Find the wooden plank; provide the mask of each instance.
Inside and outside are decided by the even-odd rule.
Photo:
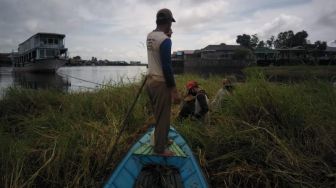
[[[154,152],[153,147],[153,146],[147,143],[143,143],[135,152],[134,150],[134,154],[139,155],[158,155]],[[173,151],[176,154],[173,156],[183,157],[187,157],[187,156],[179,146],[174,142],[169,146],[169,150]]]

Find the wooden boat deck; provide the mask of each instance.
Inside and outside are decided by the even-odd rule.
[[[136,150],[135,150],[134,154],[139,155],[156,155],[153,150],[153,146],[148,143],[144,143]],[[179,146],[174,142],[168,147],[169,149],[169,150],[174,152],[176,157],[187,157],[187,156]]]
[[[152,188],[161,187],[163,188],[178,187],[209,188],[205,177],[191,150],[182,136],[177,133],[175,129],[171,127],[168,136],[173,142],[169,147],[176,155],[168,157],[158,155],[153,152],[153,147],[151,144],[151,138],[154,128],[150,128],[132,147],[117,167],[103,188],[122,188],[147,187]]]

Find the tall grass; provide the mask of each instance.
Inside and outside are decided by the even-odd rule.
[[[135,84],[101,89],[97,92],[77,93],[68,94],[45,90],[9,89],[0,104],[1,125],[0,129],[1,139],[1,164],[0,171],[1,177],[0,184],[9,187],[98,187],[103,183],[105,176],[110,175],[112,169],[126,150],[130,143],[130,139],[142,126],[148,114],[143,110],[148,98],[142,94],[134,111],[128,122],[130,124],[128,132],[122,138],[112,161],[109,158],[115,137],[119,130],[120,125],[131,102],[138,88]]]
[[[206,125],[190,120],[175,123],[176,128],[185,138],[197,157],[212,187],[333,187],[336,183],[336,126],[336,91],[326,83],[316,80],[293,84],[268,83],[262,74],[255,72],[250,72],[246,82],[235,86],[234,94],[228,98],[221,108],[212,111],[210,125]],[[146,128],[145,123],[149,117],[148,96],[143,92],[128,122],[129,126],[122,138],[114,155],[109,158],[115,137],[119,132],[120,124],[139,87],[135,84],[127,85],[123,84],[104,88],[98,91],[81,93],[63,93],[47,90],[9,89],[0,102],[0,161],[0,185],[7,187],[101,187],[130,146],[142,133]],[[178,89],[182,91],[187,80],[196,79],[212,99],[220,86],[222,78],[216,75],[206,79],[194,75],[177,76]],[[177,116],[178,106],[174,106],[173,117]]]
[[[236,86],[233,96],[228,97],[227,101],[219,111],[212,113],[212,118],[210,126],[200,126],[196,123],[188,121],[179,125],[179,131],[185,136],[195,152],[197,152],[201,163],[210,178],[211,184],[217,187],[332,187],[336,185],[335,173],[336,169],[336,116],[335,112],[336,106],[336,91],[330,84],[316,80],[312,80],[297,84],[278,84],[267,82],[262,74],[253,71],[248,77],[247,83]]]

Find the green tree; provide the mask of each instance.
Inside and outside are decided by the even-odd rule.
[[[257,47],[258,43],[259,43],[259,39],[257,35],[258,34],[256,34],[252,35],[252,38],[250,40],[250,46],[253,48]]]
[[[247,48],[251,48],[251,36],[246,34],[242,34],[244,35],[238,35],[236,41],[236,42],[242,46],[246,47]]]
[[[289,48],[297,46],[304,46],[307,44],[307,40],[308,34],[305,30],[303,30],[294,34],[295,33],[291,30],[288,31],[280,32],[277,37],[277,38],[274,42],[274,46],[277,48]]]
[[[72,58],[75,60],[81,60],[81,57],[80,56],[76,56]]]
[[[276,48],[287,48],[292,47],[294,36],[294,34],[292,30],[288,30],[290,31],[280,32],[277,37],[277,38],[274,42],[275,49]]]
[[[257,47],[261,48],[259,47],[265,47],[265,43],[262,39],[258,44]]]
[[[319,41],[319,40],[314,43],[314,48],[317,50],[324,51],[326,49],[327,45],[328,44],[324,41]]]
[[[294,36],[292,40],[294,40],[291,42],[292,46],[292,47],[297,46],[305,46],[307,44],[307,40],[308,34],[307,32],[303,30],[304,31],[297,32]]]
[[[270,39],[269,39],[266,41],[267,47],[272,48],[273,48],[274,44],[275,38],[274,36],[271,36]]]

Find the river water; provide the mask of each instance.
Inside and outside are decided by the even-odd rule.
[[[78,66],[76,67],[62,67],[55,73],[51,74],[26,73],[13,73],[11,67],[0,67],[0,94],[2,95],[6,89],[12,86],[29,88],[36,89],[56,89],[71,92],[93,90],[102,86],[99,84],[113,84],[128,83],[140,80],[142,74],[146,73],[147,69],[145,66]]]

